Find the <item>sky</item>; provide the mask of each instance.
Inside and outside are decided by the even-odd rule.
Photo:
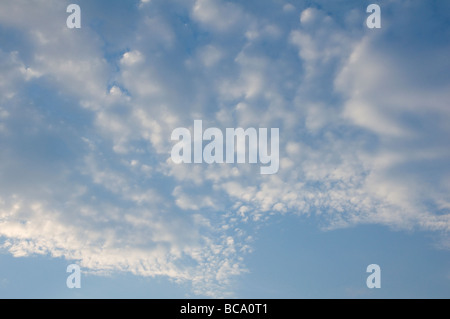
[[[71,0],[1,0],[0,5],[0,298],[450,298],[450,1],[406,1],[162,0]],[[279,128],[279,169],[276,174],[260,175],[260,163],[175,164],[171,157],[173,131],[177,128],[193,129],[195,120],[202,120],[203,128]],[[381,28],[367,28],[367,5],[374,3],[381,7]],[[381,267],[381,288],[368,289],[366,268],[373,263]],[[67,288],[67,265],[78,264],[81,269],[81,288]],[[68,28],[68,4],[77,3],[81,11],[81,28]]]

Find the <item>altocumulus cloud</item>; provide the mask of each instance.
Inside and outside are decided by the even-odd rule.
[[[432,230],[442,235],[441,244],[449,246],[450,209],[449,124],[450,77],[448,56],[449,49],[448,4],[424,2],[386,3],[382,29],[375,32],[364,27],[365,9],[355,0],[340,6],[322,1],[308,8],[309,1],[264,1],[257,11],[248,3],[220,1],[137,1],[121,23],[132,26],[119,31],[111,20],[102,28],[95,24],[95,12],[83,14],[83,27],[76,31],[65,28],[67,1],[34,1],[32,13],[26,0],[0,2],[0,26],[2,33],[0,56],[0,225],[1,245],[16,257],[43,254],[75,260],[94,273],[125,271],[144,276],[166,276],[178,282],[191,282],[193,293],[210,296],[233,296],[233,278],[247,271],[244,257],[252,248],[252,230],[275,214],[319,215],[327,229],[374,222],[402,229]],[[280,127],[280,170],[276,175],[261,176],[256,165],[175,165],[170,161],[171,131],[177,127],[192,127],[193,119],[202,119],[206,127]]]

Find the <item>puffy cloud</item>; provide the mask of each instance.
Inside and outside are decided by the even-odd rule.
[[[240,7],[232,3],[219,0],[214,0],[210,1],[204,0],[196,0],[192,10],[192,17],[197,21],[207,26],[223,32],[242,24],[246,18],[246,17]]]
[[[123,54],[123,56],[120,61],[123,64],[127,66],[130,66],[141,63],[144,61],[144,58],[142,54],[138,51],[130,51],[132,52],[127,52]]]

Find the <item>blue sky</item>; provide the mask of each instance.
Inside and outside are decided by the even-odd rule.
[[[0,2],[0,298],[182,298],[186,297],[293,298],[450,298],[450,109],[448,103],[450,99],[450,4],[445,1],[228,1],[220,0],[76,1],[81,9],[82,29],[69,29],[66,25],[68,0],[8,0]],[[257,164],[173,164],[171,132],[178,127],[191,128],[199,118],[205,127],[280,128],[280,168],[277,174],[261,175]],[[77,262],[83,271],[81,289],[66,288],[66,266]],[[368,29],[366,7],[373,2],[381,6],[382,29]],[[366,287],[367,265],[380,264],[382,288],[370,289]]]

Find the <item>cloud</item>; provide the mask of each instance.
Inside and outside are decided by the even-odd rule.
[[[233,296],[233,279],[247,271],[244,256],[251,251],[253,229],[268,222],[276,214],[316,215],[324,229],[374,223],[401,229],[415,229],[438,232],[448,243],[450,194],[448,158],[448,77],[440,71],[448,66],[446,41],[431,40],[426,50],[415,42],[407,53],[382,31],[376,34],[361,28],[363,16],[351,4],[342,9],[332,4],[313,7],[276,3],[274,11],[252,11],[237,2],[199,0],[179,3],[169,10],[159,1],[142,1],[136,8],[133,30],[112,46],[99,29],[85,21],[81,30],[68,30],[65,26],[65,6],[57,0],[36,3],[36,14],[29,20],[25,1],[5,1],[0,4],[0,25],[14,30],[21,38],[0,51],[0,148],[0,232],[3,246],[15,256],[43,254],[79,261],[82,267],[96,273],[127,271],[140,276],[167,276],[176,282],[190,282],[194,293],[213,297]],[[194,119],[202,119],[205,127],[280,127],[280,169],[277,175],[261,176],[257,165],[175,165],[170,159],[171,131],[178,127],[192,128]],[[422,3],[407,10],[399,22],[386,14],[384,26],[397,30],[399,37],[408,36],[415,30],[394,27],[414,21],[418,11],[430,16],[432,9]],[[404,9],[400,4],[389,3],[394,13]],[[416,65],[419,58],[426,58],[428,68]],[[426,84],[437,76],[434,86]]]
[[[192,17],[197,21],[209,27],[222,32],[227,31],[231,28],[243,23],[244,19],[246,18],[240,7],[232,3],[219,0],[208,1],[204,0],[196,0],[192,10]]]
[[[144,58],[142,54],[138,51],[130,51],[132,52],[128,52],[124,53],[120,61],[123,64],[127,66],[130,66],[141,63],[144,61]]]

